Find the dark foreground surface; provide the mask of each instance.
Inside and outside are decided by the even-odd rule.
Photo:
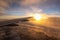
[[[9,25],[0,26],[0,40],[60,40],[60,30],[55,29],[53,28],[49,28],[45,26],[40,25],[40,26],[35,25],[28,22],[21,22],[21,21],[17,23],[7,24]]]

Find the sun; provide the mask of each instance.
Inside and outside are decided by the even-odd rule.
[[[47,14],[35,13],[33,14],[31,14],[31,19],[30,17],[29,22],[37,25],[41,24],[42,25],[46,22],[48,18],[49,18]]]
[[[49,17],[45,14],[41,14],[35,13],[37,14],[33,14],[33,19],[38,21],[43,20],[48,18]]]
[[[42,15],[41,15],[37,13],[33,15],[33,18],[36,20],[41,20],[42,19]]]

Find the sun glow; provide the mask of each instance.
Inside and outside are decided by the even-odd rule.
[[[33,17],[29,19],[30,21],[28,22],[30,22],[37,25],[41,24],[42,25],[45,23],[48,18],[48,15],[47,14],[43,14],[35,13],[36,14],[31,14],[31,17]]]
[[[39,14],[34,14],[33,17],[35,20],[39,20],[43,17]]]
[[[47,19],[48,19],[48,15],[46,14],[35,12],[37,13],[33,13],[27,14],[31,17],[33,18],[28,19],[32,22],[41,22]]]

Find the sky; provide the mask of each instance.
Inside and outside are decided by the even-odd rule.
[[[60,0],[0,0],[0,16],[5,15],[13,15],[22,16],[32,13],[38,13],[52,15],[60,15]]]

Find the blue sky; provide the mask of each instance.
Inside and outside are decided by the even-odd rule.
[[[60,0],[0,0],[0,8],[1,6],[0,11],[0,15],[14,15],[23,16],[28,12],[32,12],[36,9],[35,8],[38,10],[42,10],[43,13],[48,14],[56,15],[60,15]]]

